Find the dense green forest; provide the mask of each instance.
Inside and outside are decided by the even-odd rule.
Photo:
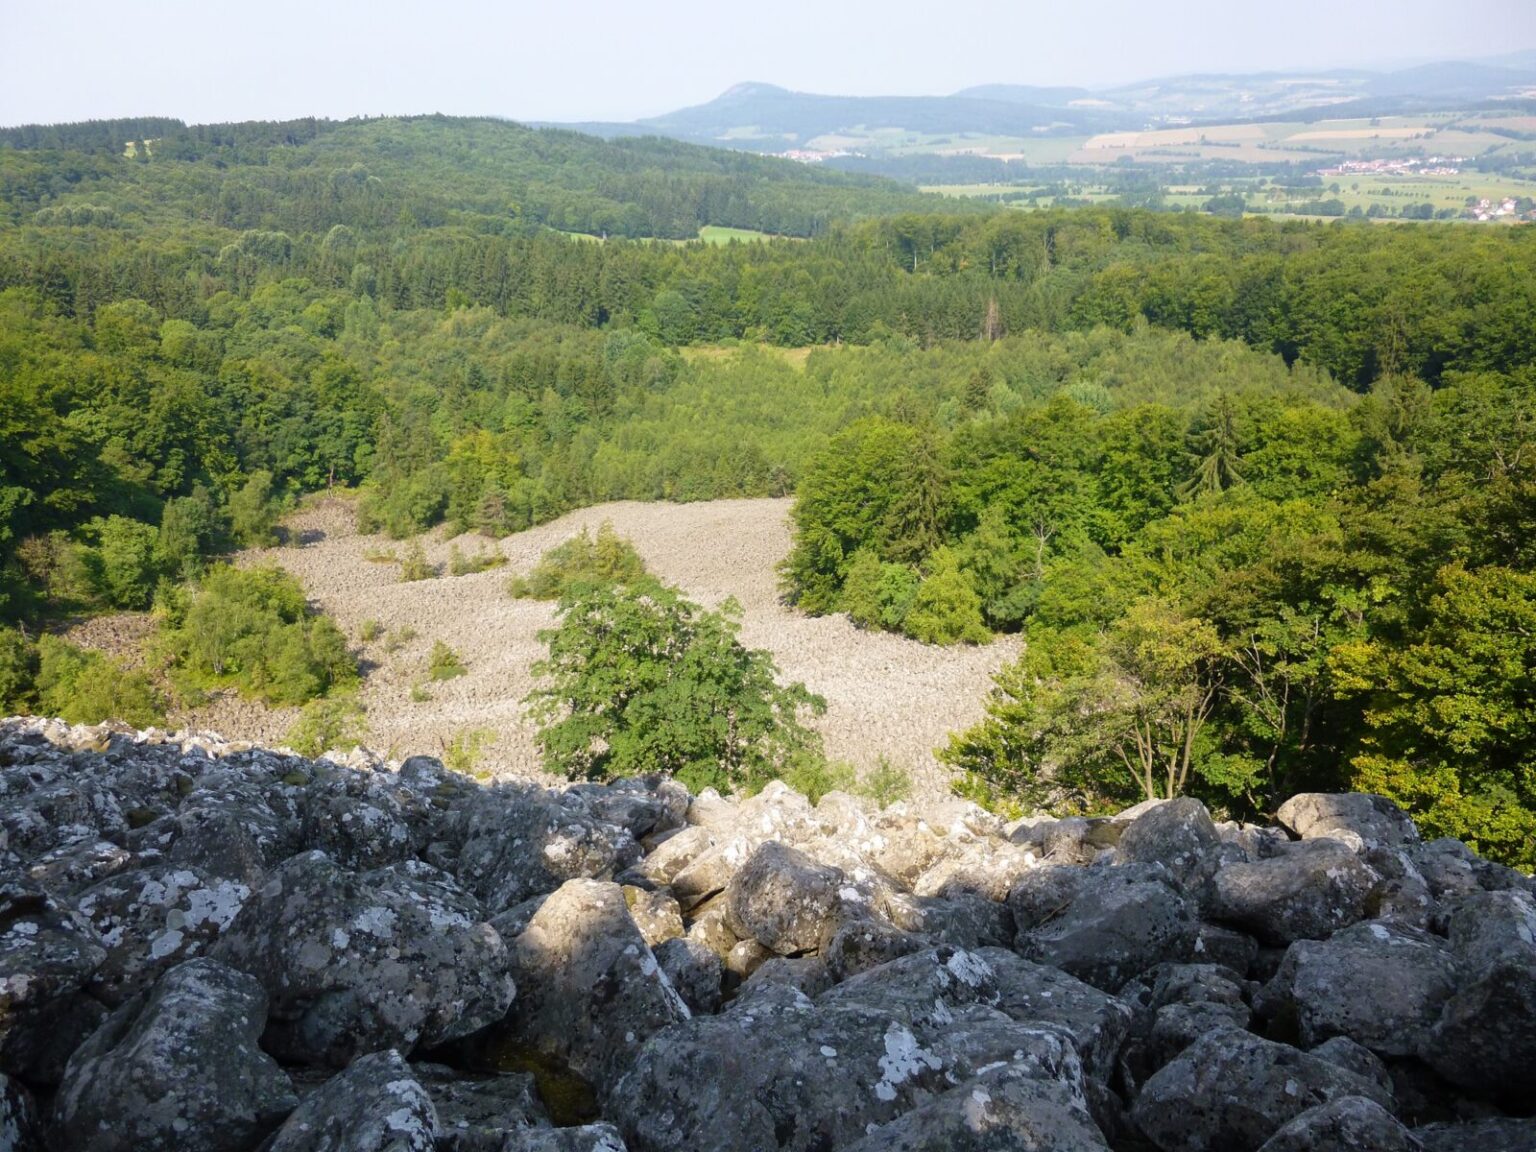
[[[1302,787],[1366,787],[1401,798],[1429,823],[1507,860],[1536,861],[1536,577],[1532,573],[1536,230],[1288,224],[1103,208],[1025,214],[977,207],[951,215],[904,185],[650,139],[606,142],[490,121],[423,119],[193,127],[153,120],[0,131],[0,615],[32,625],[69,612],[159,606],[167,654],[191,688],[235,680],[294,701],[352,678],[334,640],[280,589],[207,576],[212,559],[238,544],[268,542],[285,498],[333,485],[361,487],[363,521],[403,537],[441,522],[498,535],[602,499],[798,495],[785,593],[802,606],[941,644],[1024,630],[1025,660],[1003,674],[987,720],[945,753],[988,803],[1041,797],[1085,807],[1190,789],[1239,815]],[[58,702],[64,685],[113,679],[0,635],[0,690]],[[210,592],[251,618],[241,661],[198,657]],[[722,247],[684,241],[708,224],[781,235]]]

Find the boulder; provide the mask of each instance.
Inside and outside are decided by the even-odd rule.
[[[600,820],[586,799],[576,792],[552,793],[503,786],[473,794],[460,815],[465,836],[458,860],[458,879],[480,898],[491,913],[501,912],[537,895],[550,893],[572,878],[611,879],[636,863],[642,855],[638,844],[628,828]]]
[[[1387,1107],[1392,1101],[1377,1085],[1328,1061],[1229,1027],[1205,1034],[1152,1076],[1143,1087],[1132,1110],[1137,1126],[1164,1152],[1255,1152],[1283,1126],[1310,1108],[1347,1096],[1363,1096]]]
[[[170,863],[193,866],[207,876],[232,880],[254,886],[262,880],[266,872],[301,849],[300,821],[277,786],[264,787],[260,779],[230,771],[218,776],[206,775],[180,805],[171,821],[174,833],[167,858]]]
[[[1186,961],[1191,955],[1199,929],[1198,908],[1161,865],[1134,864],[1115,868],[1081,873],[1064,907],[1043,911],[1032,877],[1020,882],[1008,900],[1018,928],[1016,947],[1023,956],[1058,968],[1103,990],[1112,991],[1159,963]]]
[[[1216,867],[1221,842],[1209,813],[1200,801],[1187,797],[1181,797],[1154,806],[1126,825],[1116,846],[1115,857],[1117,863],[1162,864],[1181,885],[1192,891],[1199,891]]]
[[[684,936],[685,930],[680,909],[676,900],[669,894],[663,891],[648,891],[632,886],[624,886],[622,890],[631,918],[648,945],[653,948],[668,940]]]
[[[818,949],[837,927],[842,906],[839,892],[844,886],[844,874],[838,869],[820,865],[802,852],[772,840],[758,847],[733,877],[726,891],[728,927],[741,939],[752,939],[778,955],[792,955]]]
[[[1392,800],[1379,795],[1356,793],[1336,794],[1308,793],[1294,796],[1278,809],[1276,816],[1279,823],[1303,839],[1334,838],[1362,848],[1398,848],[1419,843],[1419,834],[1411,819]]]
[[[1422,1152],[1423,1147],[1415,1136],[1378,1103],[1363,1097],[1343,1096],[1304,1112],[1286,1124],[1261,1146],[1260,1152]]]
[[[760,965],[742,983],[730,1005],[732,1011],[739,1010],[755,997],[775,988],[790,988],[814,1000],[833,986],[834,981],[826,963],[818,957],[808,956],[799,958],[772,957]]]
[[[1133,1021],[1133,1010],[1126,1003],[1055,968],[1031,962],[1010,951],[997,948],[981,948],[971,954],[986,965],[997,988],[996,1008],[1015,1021],[1052,1028],[1070,1037],[1088,1075],[1107,1081]]]
[[[1137,1011],[1132,1038],[1122,1058],[1126,1073],[1139,1083],[1170,1061],[1202,1035],[1223,1028],[1247,1029],[1252,1014],[1245,999],[1245,987],[1229,970],[1215,965],[1162,964],[1121,989],[1118,997]]]
[[[302,847],[323,850],[343,868],[360,872],[408,859],[422,846],[426,825],[425,814],[417,797],[389,774],[334,770],[327,773],[309,787],[302,824]]]
[[[1536,898],[1519,891],[1478,892],[1464,898],[1450,919],[1450,942],[1456,958],[1457,974],[1455,988],[1421,1053],[1424,1060],[1447,1080],[1479,1096],[1527,1109],[1532,1101],[1531,1069],[1536,1068]]]
[[[532,1128],[549,1126],[550,1120],[538,1095],[532,1073],[467,1074],[441,1065],[420,1062],[408,1068],[430,1097],[437,1116],[437,1152],[501,1152],[508,1139]]]
[[[39,1152],[43,1148],[35,1104],[20,1082],[0,1073],[0,1152]]]
[[[670,984],[693,1014],[714,1014],[721,1007],[723,967],[719,956],[695,939],[684,937],[666,941],[652,950],[656,960]]]
[[[482,920],[478,906],[449,876],[416,861],[359,875],[343,871],[323,853],[314,850],[287,861],[250,897],[210,954],[261,979],[271,999],[271,1019],[265,1041],[270,1050],[290,1061],[343,1066],[358,1054],[395,1048],[408,1052],[418,1044],[430,1046],[464,1036],[504,1016],[515,992],[500,934]]]
[[[49,893],[35,881],[13,874],[0,877],[0,1070],[37,1087],[57,1083],[69,1052],[99,1024],[106,1011],[83,991],[107,955],[89,922],[66,900]]]
[[[616,884],[590,880],[571,880],[552,893],[512,945],[512,962],[519,989],[519,1008],[504,1023],[512,1040],[562,1062],[596,1088],[600,1096],[609,1093],[651,1035],[690,1018],[690,1010],[674,989],[628,914],[622,889]]]
[[[556,1129],[528,1129],[509,1135],[497,1152],[628,1152],[619,1130],[607,1122]]]
[[[846,922],[834,931],[821,952],[833,981],[839,981],[928,947],[930,942],[915,934],[903,931],[883,921],[874,919],[862,919]]]
[[[122,1006],[71,1057],[54,1103],[53,1135],[57,1145],[81,1152],[247,1152],[298,1104],[287,1076],[257,1045],[266,1017],[266,996],[257,980],[207,958],[194,960],[168,971],[149,993]]]
[[[1442,940],[1418,929],[1372,921],[1344,929],[1325,941],[1304,940],[1291,944],[1276,976],[1265,988],[1258,1003],[1261,1013],[1293,1028],[1302,1047],[1309,1049],[1334,1036],[1345,1036],[1386,1057],[1417,1056],[1427,1044],[1442,1007],[1455,988],[1457,978],[1452,953]]]
[[[210,876],[189,865],[162,864],[118,873],[90,887],[79,896],[79,908],[108,949],[105,960],[92,977],[89,990],[99,999],[113,1008],[152,985],[163,971],[202,954],[228,927],[250,894],[250,888],[240,881]]]
[[[73,896],[96,882],[132,866],[134,859],[133,853],[118,844],[102,840],[77,840],[49,851],[34,859],[26,870],[28,876],[48,891],[65,896]]]
[[[1489,1118],[1462,1123],[1436,1123],[1424,1125],[1413,1132],[1426,1152],[1532,1152],[1536,1152],[1536,1119]]]
[[[1012,914],[1007,905],[970,893],[957,893],[946,899],[914,896],[898,892],[887,898],[883,910],[890,923],[903,931],[926,937],[930,944],[947,944],[966,949],[986,947],[1011,947],[1017,932]]]
[[[1365,918],[1369,899],[1380,877],[1348,846],[1330,838],[1294,843],[1273,858],[1226,865],[1213,878],[1212,916],[1253,935],[1266,945],[1285,946],[1298,939],[1324,939],[1336,931]]]
[[[1079,1095],[1067,1084],[1038,1078],[1028,1069],[1014,1066],[986,1072],[930,1100],[846,1147],[845,1152],[1108,1152],[1108,1147]]]
[[[435,1152],[438,1117],[433,1099],[398,1052],[392,1049],[362,1055],[315,1091],[289,1117],[262,1152]]]

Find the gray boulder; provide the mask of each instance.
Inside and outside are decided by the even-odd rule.
[[[627,885],[622,890],[631,918],[649,946],[653,948],[667,940],[684,936],[685,930],[680,909],[676,900],[669,894],[663,891],[650,891]]]
[[[483,901],[490,913],[499,913],[537,895],[552,892],[571,878],[611,879],[640,860],[641,848],[626,827],[601,821],[585,798],[576,792],[551,793],[502,787],[475,793],[466,803],[459,817],[463,827],[463,845],[458,857],[458,878]]]
[[[730,1005],[730,1011],[741,1011],[756,997],[772,989],[790,988],[814,1000],[833,986],[834,981],[826,963],[820,957],[808,956],[797,958],[773,957],[762,964],[742,983]]]
[[[1419,843],[1419,834],[1411,819],[1392,801],[1380,795],[1357,793],[1333,794],[1307,793],[1294,796],[1280,807],[1276,814],[1278,822],[1303,839],[1334,838],[1362,848],[1398,848]]]
[[[1140,1083],[1206,1033],[1224,1028],[1247,1029],[1251,1018],[1243,984],[1228,970],[1215,965],[1171,964],[1161,965],[1121,989],[1119,999],[1135,1008],[1137,1015],[1132,1038],[1122,1058],[1126,1074]]]
[[[1133,1106],[1133,1116],[1140,1129],[1164,1152],[1254,1152],[1283,1126],[1310,1108],[1347,1096],[1363,1096],[1387,1107],[1392,1101],[1376,1084],[1318,1057],[1233,1029],[1222,1029],[1202,1036],[1147,1081]]]
[[[550,1121],[536,1091],[534,1077],[526,1072],[471,1076],[440,1065],[416,1064],[409,1069],[431,1098],[437,1117],[437,1152],[501,1152],[509,1139],[531,1128],[548,1127]]]
[[[109,952],[91,980],[91,993],[113,1008],[152,985],[163,971],[202,954],[230,924],[250,894],[250,888],[240,881],[204,875],[199,869],[185,865],[161,864],[116,874],[84,891],[79,898],[79,911],[87,917]]]
[[[68,902],[47,892],[35,881],[12,874],[0,877],[0,1070],[34,1085],[51,1085],[57,1081],[69,1052],[99,1024],[106,1011],[83,991],[107,955],[88,921]]]
[[[1516,1107],[1529,1107],[1532,1099],[1532,1069],[1536,1067],[1536,898],[1512,890],[1476,893],[1464,898],[1450,920],[1450,940],[1457,959],[1457,985],[1422,1052],[1423,1059],[1446,1079],[1476,1095],[1507,1102]]]
[[[511,949],[519,990],[519,1009],[505,1021],[512,1039],[562,1062],[604,1094],[610,1092],[643,1046],[654,1034],[690,1018],[690,1010],[674,989],[628,914],[622,889],[616,884],[590,880],[571,880],[545,901]]]
[[[845,1152],[1108,1152],[1109,1147],[1077,1094],[1069,1085],[1036,1077],[1026,1068],[1010,1067],[989,1071],[940,1095],[845,1148]]]
[[[0,1072],[0,1152],[40,1152],[42,1145],[36,1108],[30,1096],[20,1083]]]
[[[1200,801],[1186,796],[1155,805],[1126,825],[1116,847],[1115,860],[1121,863],[1162,864],[1181,885],[1197,892],[1215,869],[1221,842],[1209,813]]]
[[[1048,1027],[1068,1036],[1079,1054],[1086,1073],[1102,1080],[1108,1080],[1133,1022],[1133,1009],[1122,1001],[1055,968],[1031,962],[1010,951],[997,948],[981,948],[972,954],[986,965],[997,988],[996,1008],[1017,1022]]]
[[[881,920],[861,919],[844,923],[833,932],[822,951],[826,965],[834,981],[839,981],[928,947],[929,941],[915,934],[903,931]]]
[[[1198,908],[1161,865],[1134,865],[1076,873],[1075,890],[1066,895],[1065,906],[1043,907],[1032,876],[1024,877],[1010,895],[1009,904],[1018,928],[1017,949],[1025,957],[1060,968],[1094,986],[1112,991],[1159,963],[1184,961],[1190,957],[1199,931]]]
[[[261,979],[270,997],[272,1017],[265,1040],[270,1050],[291,1061],[343,1066],[360,1053],[443,1043],[468,1034],[504,1016],[515,994],[504,944],[473,902],[449,877],[421,863],[403,864],[361,875],[344,872],[322,852],[307,852],[288,861],[248,900],[210,954]]]
[[[1457,984],[1452,952],[1439,937],[1405,926],[1372,922],[1346,928],[1325,941],[1300,940],[1290,946],[1277,974],[1263,992],[1258,1005],[1263,1014],[1294,1026],[1301,1046],[1309,1049],[1334,1036],[1346,1036],[1384,1056],[1414,1056],[1423,1050],[1444,1004]]]
[[[132,866],[134,857],[130,851],[119,845],[105,840],[78,840],[49,851],[33,860],[26,870],[28,876],[50,892],[71,896],[99,881]]]
[[[416,796],[389,774],[332,769],[309,787],[302,824],[303,848],[323,850],[342,867],[358,872],[409,859],[421,847],[427,822],[424,808]]]
[[[1214,875],[1212,916],[1252,934],[1265,944],[1282,947],[1297,939],[1325,939],[1334,932],[1365,918],[1370,897],[1380,877],[1348,846],[1334,839],[1321,839],[1291,844],[1275,857],[1224,866]]]
[[[656,961],[674,989],[693,1014],[712,1014],[718,1011],[721,1005],[723,967],[719,956],[695,939],[684,937],[665,941],[653,950]]]
[[[839,890],[845,886],[843,871],[818,864],[803,853],[774,840],[760,845],[732,878],[727,889],[727,924],[739,938],[754,940],[778,955],[791,955],[818,949],[837,927],[842,906]]]
[[[1376,1102],[1362,1097],[1343,1096],[1304,1112],[1286,1124],[1262,1145],[1260,1152],[1422,1152],[1423,1146],[1412,1133]]]
[[[497,1152],[628,1152],[619,1130],[607,1122],[557,1129],[528,1129],[508,1136]]]
[[[1436,1123],[1425,1125],[1415,1130],[1414,1135],[1421,1141],[1425,1152],[1531,1152],[1536,1152],[1536,1119],[1490,1118],[1462,1123]]]
[[[432,1098],[397,1051],[389,1050],[363,1055],[307,1097],[289,1117],[262,1152],[435,1152],[438,1117]]]
[[[256,1045],[265,1021],[266,996],[253,978],[208,959],[197,959],[168,971],[150,993],[121,1007],[72,1057],[54,1103],[53,1135],[57,1145],[81,1152],[246,1152],[299,1103],[284,1072]]]
[[[167,858],[170,863],[194,866],[208,876],[238,881],[250,885],[259,883],[266,872],[301,849],[300,826],[295,797],[283,796],[283,785],[265,785],[253,775],[243,776],[231,770],[220,776],[206,776],[178,808],[173,818],[174,836]],[[300,789],[296,786],[289,786],[296,796]]]

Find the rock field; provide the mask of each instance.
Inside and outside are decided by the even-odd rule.
[[[203,736],[15,718],[0,723],[0,1152],[771,1152],[1530,1152],[1536,1148],[1536,884],[1449,841],[1422,842],[1410,818],[1379,796],[1301,795],[1281,807],[1275,828],[1216,823],[1196,800],[1148,803],[1111,818],[1004,822],[957,799],[884,809],[836,792],[813,805],[780,784],[740,801],[654,778],[547,789],[526,780],[481,784],[421,755],[397,764],[362,753],[314,761]]]
[[[403,552],[403,544],[357,533],[351,504],[335,498],[311,503],[286,523],[296,545],[244,553],[239,563],[276,563],[300,578],[310,596],[355,640],[364,621],[377,621],[386,635],[360,648],[368,673],[363,693],[373,746],[401,758],[416,753],[439,755],[456,734],[478,729],[495,733],[482,756],[485,771],[530,780],[542,776],[533,727],[523,716],[521,701],[532,686],[531,664],[546,654],[536,635],[555,620],[551,603],[511,599],[504,591],[509,574],[528,571],[545,551],[587,527],[594,530],[606,519],[635,544],[652,572],[708,608],[733,595],[743,605],[742,642],[771,650],[784,681],[801,680],[828,700],[828,713],[813,724],[824,733],[828,755],[868,770],[883,756],[913,774],[915,795],[938,798],[947,792],[949,773],[931,755],[951,733],[979,720],[994,672],[1019,654],[1016,637],[1001,638],[986,647],[933,648],[895,635],[860,632],[844,617],[809,618],[778,604],[775,566],[789,550],[788,500],[727,500],[691,504],[619,503],[596,506],[493,543],[476,536],[423,538],[428,559],[444,574],[434,579],[402,584],[395,564],[368,561],[369,553]],[[183,725],[269,745],[279,743],[297,713],[267,708],[231,697],[174,718]],[[441,639],[461,654],[470,672],[460,679],[427,685],[431,700],[412,700],[411,687],[424,678],[428,651]],[[468,557],[497,547],[510,563],[482,573],[455,577],[445,574],[451,545]],[[99,625],[76,638],[110,648],[111,637],[128,629]],[[406,628],[416,635],[394,652],[386,651],[385,637]]]

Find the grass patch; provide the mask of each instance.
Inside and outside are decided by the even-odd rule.
[[[475,574],[503,566],[507,563],[507,559],[497,548],[487,552],[483,551],[469,556],[463,554],[456,543],[450,546],[449,573],[453,576],[459,576]]]
[[[406,645],[417,638],[418,633],[412,627],[406,626],[389,632],[385,637],[383,645],[384,651],[388,654],[393,654],[399,651]]]
[[[428,671],[430,679],[434,681],[444,681],[466,675],[468,670],[457,653],[442,640],[435,642],[429,658]]]
[[[443,746],[443,763],[452,771],[479,779],[485,779],[487,774],[476,771],[486,746],[494,740],[496,733],[489,729],[471,729],[457,732],[448,743]]]

